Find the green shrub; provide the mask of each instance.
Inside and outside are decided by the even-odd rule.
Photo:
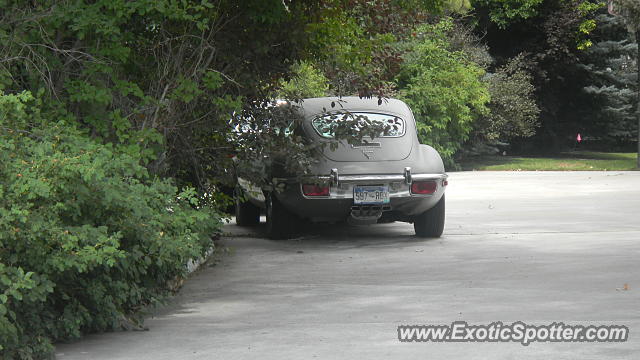
[[[486,105],[490,98],[487,88],[480,80],[485,71],[470,60],[465,52],[454,50],[447,35],[454,25],[450,19],[445,19],[434,25],[423,25],[417,30],[415,39],[410,45],[411,51],[406,55],[397,79],[399,95],[413,110],[416,120],[421,142],[433,146],[441,155],[447,167],[455,166],[453,156],[468,138],[473,127],[473,123],[479,115],[489,113]]]
[[[276,97],[284,99],[301,99],[326,96],[329,90],[329,81],[322,72],[315,67],[311,62],[297,62],[291,66],[292,77],[288,80],[281,79],[279,89],[276,93]]]
[[[41,121],[37,102],[28,92],[15,95],[0,95],[0,357],[20,359],[40,358],[52,350],[52,341],[77,337],[84,332],[108,330],[116,327],[121,319],[133,316],[144,307],[158,302],[168,291],[168,282],[185,273],[187,260],[201,256],[211,245],[211,236],[222,224],[214,210],[199,205],[193,188],[178,194],[178,189],[165,180],[152,177],[140,163],[140,157],[122,151],[110,144],[101,144],[64,121]]]
[[[524,69],[522,56],[517,56],[506,64],[487,76],[483,80],[487,85],[491,96],[491,100],[488,106],[491,111],[478,119],[474,126],[474,136],[477,140],[491,143],[499,140],[507,141],[517,137],[528,137],[533,136],[538,125],[539,110],[534,97],[535,88],[532,84],[532,77]]]

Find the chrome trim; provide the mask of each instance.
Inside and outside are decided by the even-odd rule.
[[[340,182],[339,178],[338,169],[336,168],[332,168],[330,174],[331,184],[337,186],[339,186]]]
[[[307,199],[353,199],[353,188],[355,185],[378,184],[385,184],[389,186],[389,198],[414,197],[430,197],[444,189],[438,182],[438,189],[432,194],[411,194],[411,185],[406,183],[405,175],[343,175],[337,176],[337,183],[331,181],[334,180],[333,169],[332,170],[331,176],[318,176],[314,178],[320,181],[330,182],[330,195],[327,197],[309,197],[304,195],[301,185],[300,190],[303,197]],[[431,180],[440,181],[448,178],[448,174],[411,174],[412,181],[418,181]],[[337,168],[335,173],[337,175]]]
[[[363,142],[359,144],[351,144],[351,146],[353,149],[364,148],[381,148],[381,143],[379,142]]]
[[[352,183],[375,182],[402,182],[404,183],[406,179],[404,175],[343,175],[339,177],[339,183]],[[449,176],[446,174],[412,174],[411,177],[412,181],[419,180],[425,180],[434,179],[434,180],[447,178]]]
[[[412,182],[411,167],[405,167],[404,169],[404,173],[405,181],[407,184],[411,184]]]

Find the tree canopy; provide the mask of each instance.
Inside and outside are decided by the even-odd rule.
[[[636,145],[640,115],[639,74],[640,3],[636,0],[479,0],[152,0],[130,1],[96,0],[0,0],[0,261],[0,357],[36,359],[51,351],[51,342],[118,327],[123,319],[132,320],[141,308],[157,303],[171,290],[170,283],[183,274],[185,260],[205,254],[231,200],[236,172],[246,171],[264,187],[274,186],[272,169],[281,168],[305,175],[314,161],[315,149],[298,133],[291,108],[274,106],[276,101],[321,96],[395,97],[405,100],[414,111],[422,142],[437,148],[451,171],[462,156],[508,148],[510,152],[535,153],[571,149],[578,131],[595,147],[606,150],[629,149]],[[275,153],[287,155],[281,163],[271,162]]]

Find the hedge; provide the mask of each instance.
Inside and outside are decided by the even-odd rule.
[[[193,188],[180,191],[168,181],[152,176],[141,163],[140,157],[115,145],[102,143],[79,130],[68,121],[51,119],[43,120],[38,103],[29,92],[0,96],[0,358],[27,359],[46,357],[53,351],[53,342],[78,337],[83,333],[113,329],[124,319],[136,319],[141,309],[159,302],[169,291],[168,282],[185,274],[187,260],[201,256],[211,247],[211,235],[221,228],[220,217],[215,210],[200,204]]]

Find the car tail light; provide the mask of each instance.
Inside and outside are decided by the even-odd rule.
[[[414,181],[411,185],[411,193],[414,194],[433,194],[437,189],[437,182],[435,181]]]
[[[329,196],[330,192],[330,190],[329,186],[322,186],[314,184],[303,184],[302,186],[303,194],[310,197],[315,196]]]

